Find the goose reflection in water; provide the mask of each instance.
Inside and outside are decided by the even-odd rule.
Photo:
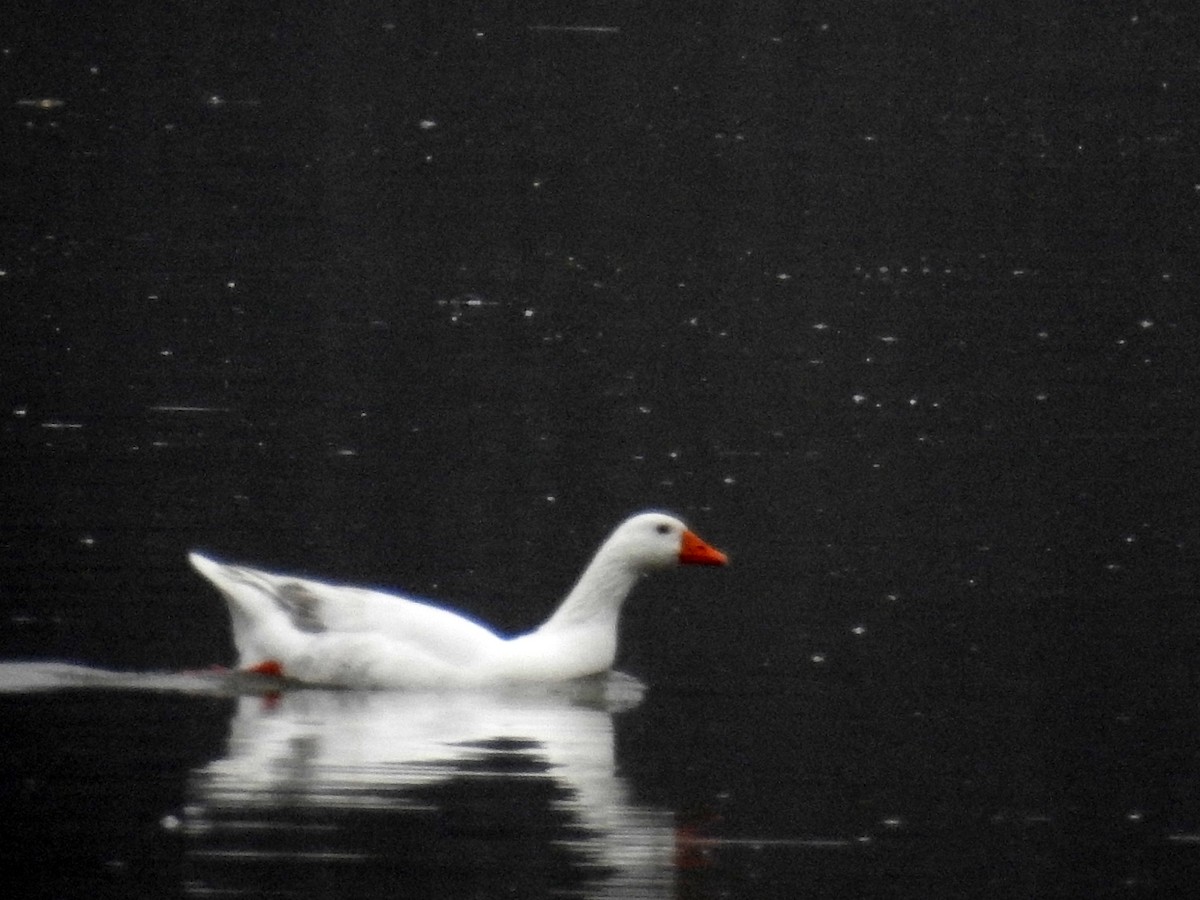
[[[615,769],[613,715],[638,704],[642,688],[634,679],[613,672],[601,678],[550,688],[450,693],[291,691],[272,697],[240,697],[225,755],[194,771],[183,826],[187,844],[188,888],[193,895],[310,892],[315,882],[380,896],[526,896],[569,893],[598,897],[670,897],[674,891],[675,833],[671,813],[637,805]]]

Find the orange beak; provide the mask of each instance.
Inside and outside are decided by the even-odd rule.
[[[709,545],[689,529],[682,536],[679,558],[679,564],[718,566],[727,564],[728,560],[727,555]]]

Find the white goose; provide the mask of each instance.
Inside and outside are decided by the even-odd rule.
[[[654,511],[634,516],[620,525],[601,546],[559,608],[536,631],[506,639],[480,623],[455,612],[393,594],[264,572],[244,566],[222,564],[194,552],[188,555],[193,566],[223,593],[230,610],[240,668],[315,684],[365,688],[462,687],[569,680],[607,671],[616,659],[619,609],[641,575],[680,564],[725,565],[727,557],[701,540],[677,518]]]

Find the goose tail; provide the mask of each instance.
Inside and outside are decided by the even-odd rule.
[[[224,564],[195,551],[188,553],[188,559],[193,568],[217,588],[225,600],[231,616],[233,642],[238,654],[239,668],[252,668],[266,660],[286,657],[296,650],[303,637],[295,628],[286,611],[279,603],[273,583],[264,575],[246,567]]]

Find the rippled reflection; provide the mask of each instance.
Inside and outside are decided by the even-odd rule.
[[[560,692],[426,694],[301,691],[239,699],[225,755],[194,771],[182,825],[187,840],[187,892],[194,896],[310,895],[315,887],[389,896],[515,896],[579,894],[598,897],[671,896],[673,887],[674,831],[670,813],[636,805],[615,766],[612,715],[637,702],[641,689],[630,680],[619,677]]]

